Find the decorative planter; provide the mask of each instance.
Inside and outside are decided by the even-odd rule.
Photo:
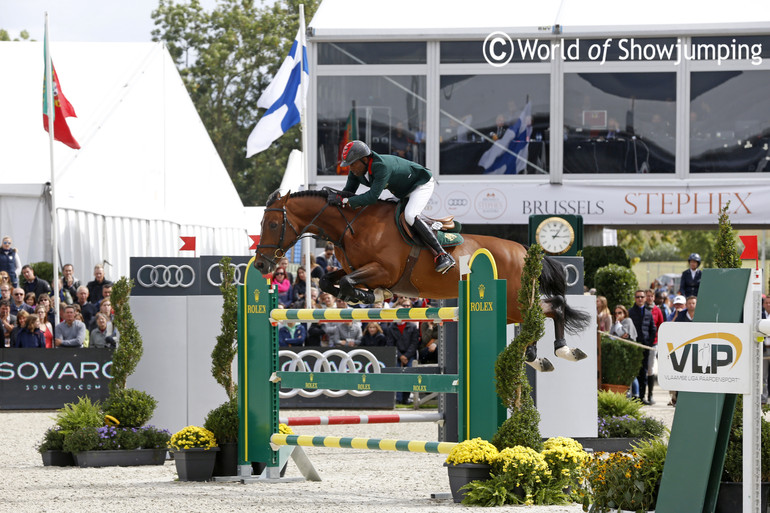
[[[213,476],[236,476],[238,468],[238,442],[233,442],[231,443],[220,443],[219,446],[220,451],[216,453]]]
[[[443,463],[447,468],[452,496],[455,503],[461,503],[466,494],[466,490],[459,489],[473,481],[486,480],[490,479],[490,470],[491,466],[488,464],[464,463],[458,464],[453,464]]]
[[[602,390],[609,391],[623,395],[626,395],[630,387],[628,385],[606,384],[602,384],[601,387]]]
[[[45,466],[75,466],[76,463],[72,453],[59,450],[49,450],[41,453],[43,464]]]
[[[82,451],[74,454],[75,460],[78,466],[82,468],[91,467],[124,466],[163,465],[166,457],[166,449],[136,449],[132,450],[112,450]]]
[[[212,479],[216,455],[220,451],[219,447],[205,449],[203,448],[194,448],[178,450],[174,450],[174,459],[178,475],[180,481],[204,481]]]
[[[585,449],[590,449],[596,452],[628,452],[632,450],[632,444],[637,444],[643,440],[643,438],[575,438]]]
[[[743,483],[727,482],[721,482],[714,511],[716,513],[733,513],[743,511]],[[760,491],[761,505],[760,511],[765,512],[768,506],[768,499],[770,496],[770,482],[762,482]]]

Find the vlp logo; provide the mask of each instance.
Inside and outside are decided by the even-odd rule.
[[[750,339],[750,331],[748,326],[743,324],[705,323],[663,323],[660,328],[658,339],[659,380],[662,387],[671,390],[702,392],[748,393],[750,386],[750,352],[743,352]]]

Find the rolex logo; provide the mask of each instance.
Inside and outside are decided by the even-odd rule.
[[[364,375],[366,374],[362,375],[362,382],[365,383],[366,381],[366,375]]]
[[[312,372],[310,375],[310,381],[312,382],[314,379],[314,375]]]
[[[255,289],[254,292],[254,299],[257,304],[259,302],[260,292],[258,289]]]
[[[422,376],[420,375],[418,375],[418,384],[421,384],[422,382]]]
[[[485,286],[484,284],[480,284],[478,288],[479,298],[482,299],[484,298],[485,294]]]

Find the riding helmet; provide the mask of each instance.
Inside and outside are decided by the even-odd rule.
[[[699,254],[697,253],[691,253],[689,256],[688,261],[696,261],[699,265],[701,262],[701,258]]]
[[[354,140],[346,144],[343,149],[342,156],[342,160],[340,164],[341,167],[348,167],[356,161],[371,154],[370,148],[362,141],[358,140]]]

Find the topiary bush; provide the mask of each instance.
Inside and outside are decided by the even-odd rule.
[[[614,264],[610,264],[597,270],[595,276],[595,286],[597,295],[604,295],[607,299],[608,307],[612,310],[619,304],[630,308],[634,302],[634,293],[639,288],[637,278],[635,274],[630,268]]]
[[[111,393],[125,388],[127,379],[134,371],[140,360],[143,353],[143,345],[142,338],[137,328],[129,306],[130,292],[133,286],[133,280],[122,277],[114,284],[111,298],[115,314],[113,323],[120,333],[120,342],[113,354],[113,361],[112,370],[113,378],[110,382],[109,387]]]
[[[120,389],[111,393],[109,397],[103,405],[104,413],[113,416],[120,422],[120,426],[125,428],[140,427],[144,425],[152,416],[157,406],[157,401],[149,394],[145,392],[133,389]]]
[[[226,402],[209,412],[204,421],[204,427],[214,433],[218,443],[230,443],[238,441],[239,427],[239,420],[237,400],[233,399]]]
[[[644,349],[603,335],[601,339],[601,378],[603,384],[630,385],[633,380],[638,374],[642,364],[643,354]]]
[[[629,257],[624,248],[617,246],[588,246],[583,248],[581,255],[583,256],[584,262],[584,285],[589,288],[596,288],[595,279],[595,275],[597,270],[610,264],[614,264],[629,268],[631,267],[631,262]]]

